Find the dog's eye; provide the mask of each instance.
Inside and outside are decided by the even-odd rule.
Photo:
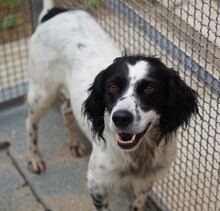
[[[154,93],[158,90],[157,89],[156,86],[152,85],[148,85],[145,89],[145,92],[149,94]]]
[[[108,92],[112,93],[113,94],[117,93],[118,92],[118,88],[116,84],[112,83],[110,84],[109,84],[107,88]]]

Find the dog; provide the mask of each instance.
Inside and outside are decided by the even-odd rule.
[[[77,157],[86,155],[86,148],[75,135],[73,121],[77,121],[82,131],[91,142],[93,147],[89,162],[87,177],[89,191],[94,205],[97,210],[109,210],[108,193],[110,187],[125,185],[131,187],[134,193],[134,200],[129,209],[135,211],[144,210],[148,192],[154,183],[165,177],[176,156],[178,127],[187,126],[192,115],[198,114],[197,99],[197,93],[186,84],[173,69],[165,66],[158,58],[150,56],[121,54],[120,50],[114,42],[95,20],[86,11],[77,11],[54,8],[44,8],[44,13],[41,17],[39,25],[30,40],[28,65],[29,77],[29,89],[27,97],[28,109],[28,115],[26,121],[27,138],[29,147],[29,168],[32,172],[39,173],[45,171],[46,166],[38,147],[37,138],[38,126],[41,118],[62,92],[62,99],[61,112],[69,135],[70,149],[72,154]]]

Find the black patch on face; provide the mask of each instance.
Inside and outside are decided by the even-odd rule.
[[[160,126],[161,136],[164,137],[177,130],[178,127],[182,126],[187,126],[192,115],[199,114],[197,104],[197,93],[188,86],[179,76],[177,72],[172,69],[168,68],[162,63],[161,63],[159,59],[153,58],[148,58],[147,60],[150,65],[150,72],[149,77],[160,83],[158,83],[159,89],[159,96],[164,100],[159,107],[157,104],[157,109],[161,116],[160,122]],[[156,101],[158,105],[161,100]]]
[[[148,111],[153,109],[160,113],[162,111],[166,98],[166,90],[165,92],[166,87],[164,81],[159,79],[151,78],[150,73],[146,78],[139,81],[136,85],[136,91],[139,102],[141,109],[147,112]],[[157,87],[157,91],[154,93],[147,93],[145,90],[147,86],[151,85],[152,84]]]
[[[123,59],[118,58],[108,67],[97,75],[95,79],[93,84],[88,91],[90,92],[89,96],[83,105],[83,112],[85,116],[87,116],[88,120],[92,122],[92,130],[94,134],[99,136],[97,137],[104,139],[102,135],[104,128],[104,112],[106,107],[110,113],[111,111],[117,101],[122,95],[125,91],[129,83],[128,80],[128,68],[126,64]],[[110,83],[114,83],[118,88],[118,92],[114,93],[109,92],[107,88]]]
[[[197,102],[197,93],[189,87],[183,82],[175,71],[166,67],[159,59],[152,57],[148,57],[141,55],[130,56],[125,55],[122,57],[116,58],[111,65],[97,75],[93,84],[88,91],[90,92],[89,96],[83,105],[83,112],[84,114],[92,124],[92,130],[94,134],[99,136],[97,137],[104,139],[103,135],[104,127],[104,112],[106,107],[110,113],[115,104],[123,95],[127,89],[129,84],[128,69],[128,64],[133,65],[140,61],[145,61],[149,64],[148,73],[146,71],[146,77],[138,81],[134,86],[134,98],[137,98],[139,106],[146,112],[150,110],[154,110],[161,116],[160,127],[161,137],[167,136],[176,130],[181,125],[187,125],[192,114],[198,113]],[[117,93],[108,92],[107,88],[109,83],[113,83],[117,85],[118,89]],[[156,92],[150,93],[145,91],[148,85],[152,85],[156,87]]]
[[[119,89],[118,93],[115,94],[109,93],[106,89],[104,97],[104,102],[107,108],[111,108],[112,111],[112,109],[115,105],[118,100],[123,94],[126,89],[126,80],[121,80],[121,82],[118,82]],[[120,81],[119,79],[118,81]]]

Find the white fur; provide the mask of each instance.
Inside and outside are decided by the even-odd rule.
[[[155,158],[151,157],[150,167],[159,166],[163,167],[162,169],[148,174],[144,177],[138,177],[132,174],[119,178],[119,173],[131,165],[135,164],[129,154],[118,147],[116,141],[116,134],[117,130],[113,125],[111,117],[105,112],[105,125],[104,136],[106,139],[106,143],[101,141],[92,139],[90,128],[87,124],[87,120],[82,117],[81,109],[83,103],[88,96],[87,90],[94,80],[95,76],[102,70],[112,63],[113,60],[120,55],[120,50],[110,38],[88,13],[81,11],[70,11],[61,14],[39,25],[36,31],[30,40],[28,69],[29,71],[29,85],[28,102],[33,105],[35,99],[44,99],[41,107],[46,111],[56,98],[58,92],[61,88],[66,90],[69,94],[74,115],[77,122],[83,132],[92,143],[93,147],[89,163],[88,176],[89,181],[95,180],[98,187],[105,187],[116,186],[129,183],[133,185],[137,191],[150,187],[154,182],[163,177],[168,170],[172,161],[175,159],[176,151],[176,138],[174,134],[171,141],[166,146],[164,140],[161,141],[159,146],[155,147],[150,139],[153,129],[150,128],[148,134],[143,138],[142,142],[146,142],[150,145],[155,148]],[[148,65],[146,62],[139,62],[133,66],[129,65],[129,75],[131,78],[131,84],[145,76]],[[134,132],[139,133],[145,128],[148,122],[146,120],[157,123],[158,115],[153,110],[146,113],[141,111],[141,118],[139,126],[134,127]],[[125,100],[117,103],[113,110],[120,108],[128,108],[134,113],[134,97],[131,96],[133,92],[133,88],[131,85],[126,94],[129,97]]]

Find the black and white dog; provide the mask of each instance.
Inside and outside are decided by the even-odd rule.
[[[130,210],[143,210],[147,196],[147,192],[155,182],[164,177],[176,156],[177,134],[178,128],[182,125],[187,125],[192,114],[197,114],[197,94],[181,80],[174,70],[167,67],[157,58],[140,55],[127,55],[121,56],[118,48],[107,34],[90,15],[83,11],[62,10],[53,8],[42,15],[41,22],[30,40],[28,65],[29,77],[29,90],[27,99],[29,111],[26,123],[29,150],[29,167],[34,173],[39,173],[45,170],[45,164],[40,153],[37,142],[37,132],[39,121],[43,115],[55,101],[61,90],[64,96],[62,107],[62,112],[69,136],[71,153],[76,156],[83,156],[86,152],[85,146],[75,137],[73,125],[73,116],[83,132],[92,143],[93,148],[89,163],[87,178],[88,186],[96,210],[109,210],[107,192],[110,186],[128,185],[132,186],[135,198]]]

